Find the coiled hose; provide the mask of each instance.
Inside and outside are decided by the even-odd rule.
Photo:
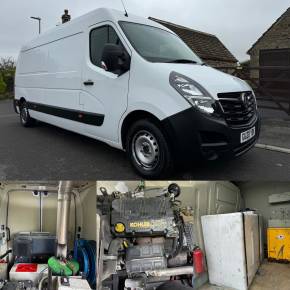
[[[75,242],[74,252],[74,256],[75,260],[77,260],[80,266],[80,270],[85,276],[90,285],[93,289],[95,289],[96,281],[96,242],[92,240],[84,240],[80,239]]]

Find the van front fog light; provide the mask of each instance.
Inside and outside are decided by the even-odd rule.
[[[170,75],[170,82],[171,86],[175,88],[192,106],[207,114],[213,114],[215,111],[215,101],[203,87],[194,81],[187,77],[173,71]]]

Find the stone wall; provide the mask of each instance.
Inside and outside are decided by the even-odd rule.
[[[249,53],[251,57],[250,66],[255,67],[259,66],[259,62],[260,50],[269,49],[281,49],[290,48],[290,7],[282,16],[261,38],[250,50]],[[251,73],[251,78],[259,78],[259,71],[254,69]]]
[[[212,60],[203,59],[204,62],[210,66],[220,70],[226,73],[232,74],[235,70],[237,67],[237,63],[230,62],[226,61],[222,61]]]

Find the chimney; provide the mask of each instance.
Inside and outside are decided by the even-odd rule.
[[[62,16],[62,23],[65,23],[70,21],[71,20],[71,16],[68,14],[68,10],[66,9],[65,8],[64,13]]]

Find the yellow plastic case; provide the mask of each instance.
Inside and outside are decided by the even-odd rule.
[[[273,260],[286,261],[290,261],[290,228],[268,228],[267,232],[268,246],[268,258]]]

